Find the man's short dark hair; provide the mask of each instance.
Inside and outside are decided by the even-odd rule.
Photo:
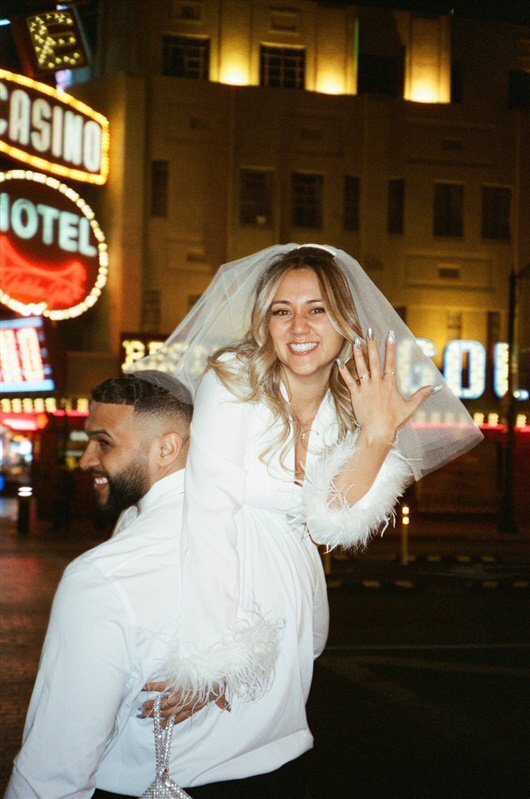
[[[141,373],[127,374],[119,377],[107,379],[92,389],[91,396],[92,401],[110,404],[123,404],[133,406],[135,413],[139,414],[167,416],[175,416],[187,425],[191,422],[193,407],[162,386],[142,378]],[[181,396],[185,396],[188,392],[183,386]],[[179,382],[174,379],[177,386]]]

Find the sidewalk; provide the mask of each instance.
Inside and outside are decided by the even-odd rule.
[[[514,534],[499,533],[496,519],[489,517],[411,517],[411,522],[406,528],[398,521],[395,527],[387,529],[381,537],[376,537],[364,551],[351,554],[339,552],[324,554],[323,558],[329,588],[389,589],[408,590],[417,589],[452,590],[466,588],[530,590],[530,531],[527,523]]]

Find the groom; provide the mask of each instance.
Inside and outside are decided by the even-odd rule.
[[[15,760],[5,799],[117,799],[140,796],[156,776],[152,719],[143,717],[140,707],[149,694],[142,690],[163,663],[168,644],[176,634],[180,581],[180,529],[183,505],[184,472],[192,411],[190,395],[180,382],[165,373],[147,371],[106,381],[94,389],[86,429],[88,441],[80,466],[92,474],[99,507],[113,516],[121,513],[112,537],[69,564],[56,592],[38,673],[25,724],[22,748]],[[170,775],[196,799],[303,799],[303,764],[282,745],[283,698],[273,682],[268,693],[257,702],[232,702],[232,709],[223,698],[194,714],[184,710],[174,731]],[[327,597],[310,583],[307,587],[314,597],[314,618],[306,621],[320,631],[315,638],[316,655],[323,645],[327,623]],[[263,762],[277,762],[275,769],[264,774]]]

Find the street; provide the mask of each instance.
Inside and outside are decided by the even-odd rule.
[[[527,536],[511,545],[483,540],[478,549],[457,539],[418,541],[414,547],[427,553],[404,568],[390,554],[400,543],[389,538],[384,546],[376,542],[362,558],[335,561],[330,577],[331,631],[327,649],[318,662],[308,709],[316,747],[308,757],[309,799],[320,797],[376,799],[390,797],[428,799],[432,797],[521,799],[530,795],[529,757],[530,659],[528,564]],[[0,546],[2,558],[1,619],[2,664],[0,793],[4,788],[19,742],[53,593],[65,565],[80,552],[97,543],[97,537],[83,531],[57,536],[43,530],[25,537],[16,534],[13,522],[4,516]]]
[[[316,744],[310,763],[312,796],[347,797],[445,797],[513,799],[530,796],[530,684],[528,623],[530,607],[528,592],[523,595],[461,589],[454,593],[427,592],[387,594],[330,592],[332,612],[332,631],[328,648],[318,663],[309,708]]]

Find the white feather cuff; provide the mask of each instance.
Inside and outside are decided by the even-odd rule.
[[[224,694],[229,697],[236,696],[245,701],[257,700],[268,690],[273,676],[283,622],[270,622],[261,617],[254,623],[240,623],[236,629],[226,634],[222,640],[200,652],[197,648],[183,656],[178,638],[170,645],[170,653],[157,679],[168,681],[167,690],[179,692],[183,705],[191,698],[200,703]]]
[[[410,466],[397,449],[391,449],[368,492],[355,505],[349,505],[341,493],[336,489],[333,480],[355,451],[355,439],[351,436],[321,457],[306,465],[302,504],[302,517],[314,541],[332,548],[364,548],[374,533],[386,528],[395,516],[393,509],[397,501],[413,478]]]

